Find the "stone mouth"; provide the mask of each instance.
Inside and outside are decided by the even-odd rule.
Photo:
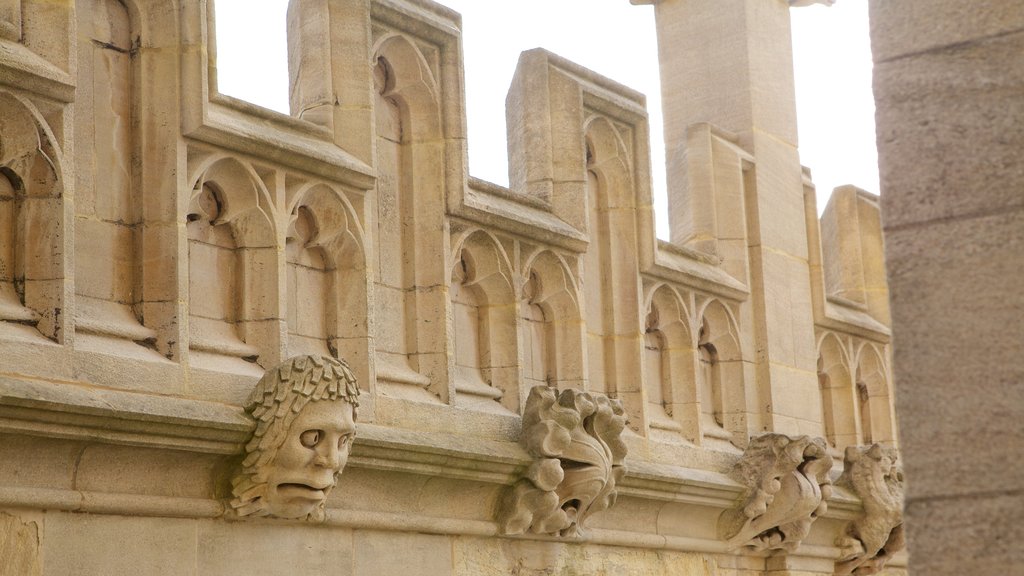
[[[277,490],[280,494],[291,497],[302,498],[314,500],[319,500],[324,498],[324,491],[327,487],[317,487],[302,483],[282,483],[277,486]]]

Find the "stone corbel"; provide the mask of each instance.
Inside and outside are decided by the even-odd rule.
[[[835,568],[835,576],[867,576],[879,573],[894,554],[905,547],[903,520],[903,484],[902,473],[897,464],[897,453],[895,449],[873,444],[871,446],[847,447],[844,456],[844,471],[836,483],[852,490],[862,501],[864,512],[862,516],[850,522],[836,544],[843,550]]]
[[[355,378],[347,364],[333,358],[314,356],[296,356],[267,371],[250,395],[245,410],[255,419],[256,427],[245,448],[244,458],[232,479],[233,498],[230,505],[238,516],[265,516],[290,519],[302,519],[318,522],[324,520],[326,500],[346,464],[355,434],[355,421],[359,392]]]
[[[826,511],[826,500],[831,494],[831,486],[829,478],[832,462],[823,439],[804,436],[794,438],[781,434],[770,433],[752,438],[743,455],[732,470],[732,476],[747,488],[739,505],[722,513],[718,522],[719,537],[727,542],[732,549],[747,548],[757,551],[793,552],[809,532],[812,522]]]
[[[508,493],[497,515],[503,534],[516,535],[528,532],[565,537],[580,537],[586,520],[595,513],[611,507],[616,501],[616,486],[627,470],[623,464],[627,449],[619,436],[627,423],[622,404],[605,396],[568,389],[560,392],[547,386],[536,386],[530,392],[524,411],[522,441],[534,460],[523,477]]]

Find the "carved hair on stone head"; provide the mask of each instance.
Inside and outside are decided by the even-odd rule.
[[[308,355],[294,357],[267,371],[255,387],[246,403],[245,410],[256,420],[256,427],[251,438],[245,447],[245,457],[232,480],[232,507],[239,516],[271,516],[266,500],[269,470],[287,438],[293,423],[310,403],[341,400],[352,406],[352,417],[356,419],[359,391],[355,377],[345,362],[332,358]],[[324,515],[324,501],[307,516],[307,520],[320,521]],[[324,500],[333,485],[324,489]],[[338,469],[333,476],[335,481],[340,473]]]

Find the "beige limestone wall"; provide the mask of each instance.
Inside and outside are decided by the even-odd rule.
[[[799,166],[793,113],[786,1],[666,0],[658,9],[666,72],[685,101],[688,86],[704,86],[699,107],[672,99],[673,168],[686,173],[687,185],[672,191],[672,209],[696,217],[700,239],[659,242],[654,233],[645,96],[540,48],[523,53],[508,96],[510,189],[467,175],[460,16],[428,0],[293,0],[289,14],[292,115],[280,114],[219,94],[213,2],[2,0],[0,14],[0,495],[0,547],[18,574],[277,574],[286,570],[330,574],[487,574],[833,574],[845,532],[877,502],[851,486],[835,486],[846,446],[895,442],[884,282],[877,282],[882,246],[873,196],[849,190],[838,218],[818,223],[811,176]],[[290,356],[310,352],[347,360],[361,388],[357,438],[321,524],[239,517],[232,511],[230,479],[255,425],[241,407],[260,375]],[[581,535],[502,536],[496,512],[536,457],[521,442],[525,403],[534,385],[609,396],[623,406],[625,471],[616,481],[617,499],[593,517]],[[774,486],[789,485],[767,517],[786,526],[785,554],[735,548],[719,533],[718,518],[759,499],[758,486]],[[752,436],[768,432],[826,437],[806,454],[742,456]],[[806,457],[834,467],[811,484],[799,468]],[[745,476],[734,471],[744,458],[760,464]],[[708,27],[683,18],[692,9],[704,14]],[[738,78],[757,90],[728,92]],[[692,43],[691,61],[674,60]]]
[[[883,213],[892,304],[895,378],[908,485],[906,509],[912,574],[930,575],[1000,575],[1018,572],[1024,564],[1020,517],[1024,512],[1022,451],[1024,447],[1024,296],[1020,287],[1024,277],[1024,163],[1021,152],[1024,148],[1024,6],[1017,2],[983,1],[870,2]]]
[[[14,543],[2,549],[9,554],[0,574],[23,576],[67,576],[73,574],[184,576],[239,576],[255,574],[333,574],[357,576],[509,576],[646,576],[675,575],[698,576],[810,576],[830,573],[805,564],[802,569],[787,569],[775,562],[758,559],[713,554],[569,543],[514,540],[360,529],[293,526],[284,531],[272,523],[252,523],[53,512],[27,514],[0,512],[0,543],[6,536]],[[887,569],[881,576],[905,576],[902,569]]]

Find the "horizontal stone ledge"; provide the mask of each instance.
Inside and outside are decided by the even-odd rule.
[[[7,41],[0,41],[0,86],[17,88],[21,91],[29,92],[61,102],[69,103],[74,101],[76,88],[71,76],[36,54],[21,44]]]
[[[254,425],[238,406],[205,401],[9,376],[0,376],[0,433],[225,455],[239,455]],[[519,443],[467,436],[389,427],[361,422],[348,466],[353,467],[510,486],[520,479],[533,459]],[[722,472],[626,458],[627,473],[619,485],[619,494],[639,499],[679,503],[725,509],[735,504],[745,489]],[[860,513],[860,501],[844,489],[835,488],[826,517],[848,520]]]
[[[49,510],[102,514],[148,516],[202,519],[226,518],[227,507],[225,501],[208,499],[20,487],[0,487],[0,507],[25,507]],[[323,525],[355,529],[467,536],[492,537],[500,536],[497,524],[492,521],[436,517],[412,513],[399,513],[359,510],[328,509]],[[726,542],[693,537],[593,528],[576,540],[534,534],[504,537],[511,539],[587,544],[719,554],[730,553]],[[837,559],[840,554],[837,547],[804,544],[790,557]],[[303,521],[256,519],[237,521],[248,522],[304,525]],[[889,566],[906,566],[906,554],[900,553]]]
[[[0,432],[57,438],[228,455],[240,452],[253,427],[252,421],[237,407],[212,402],[86,386],[77,384],[30,379],[22,377],[0,376]]]

